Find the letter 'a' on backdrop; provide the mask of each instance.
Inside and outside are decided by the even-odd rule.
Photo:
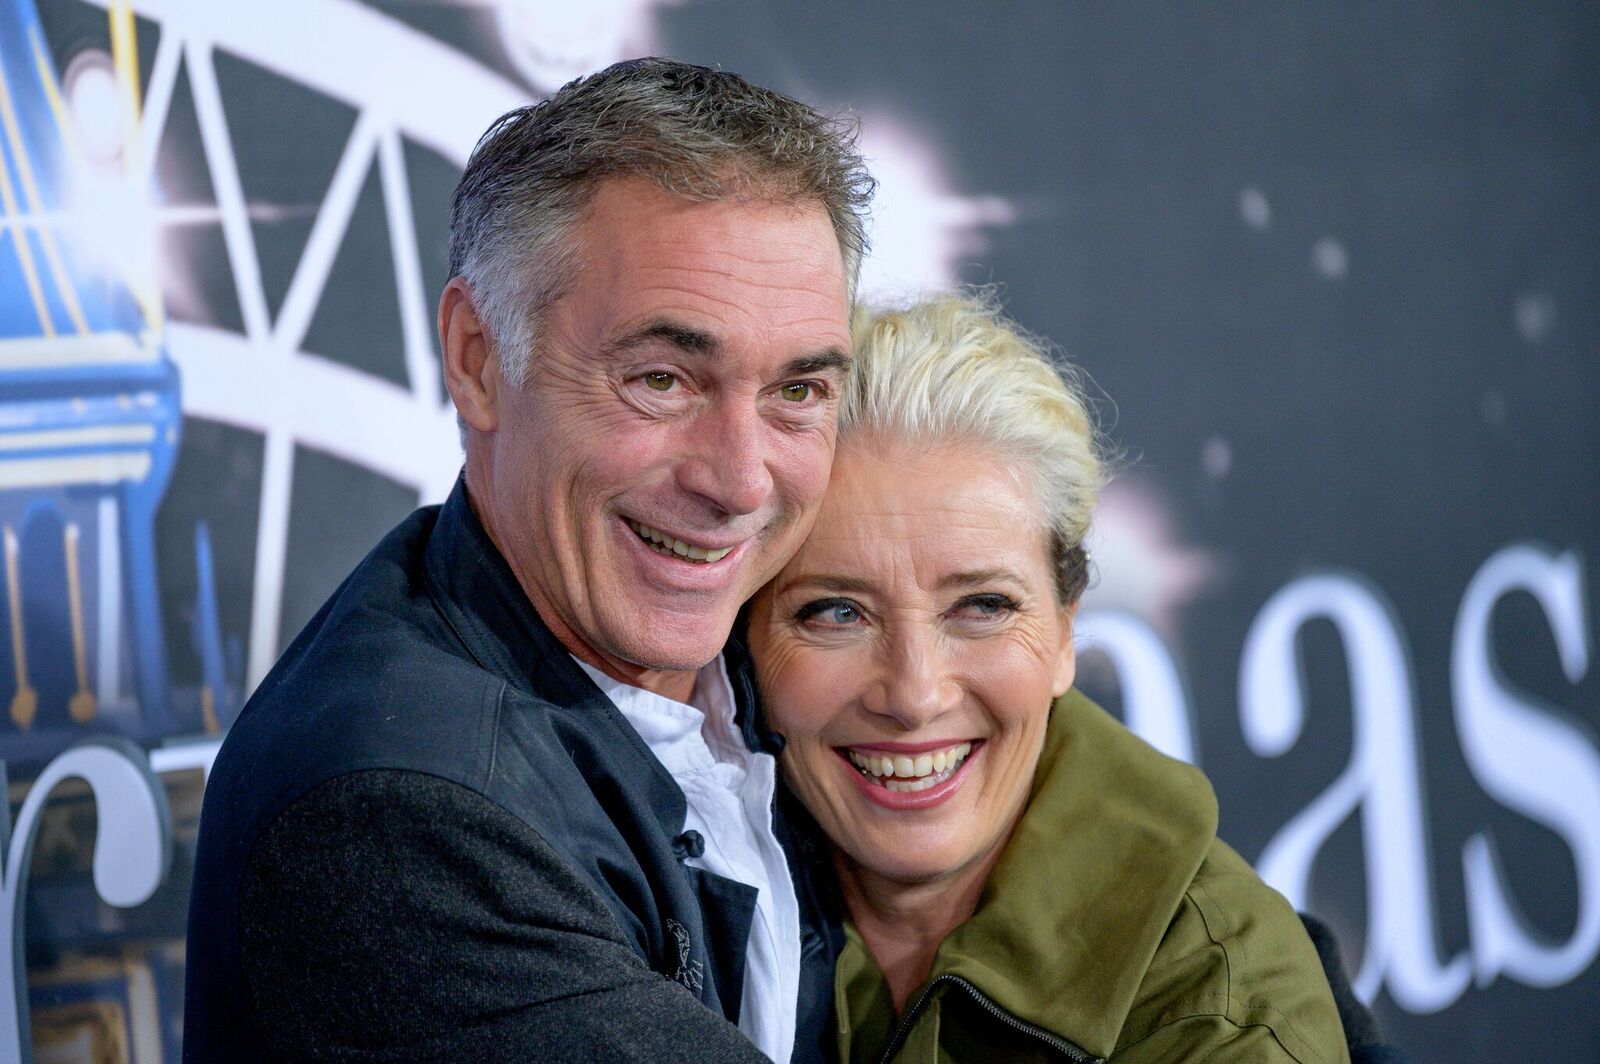
[[[461,463],[455,420],[441,382],[432,311],[446,278],[449,194],[477,137],[497,115],[624,56],[659,53],[728,68],[824,107],[853,110],[880,189],[862,287],[869,300],[970,282],[1000,284],[1010,314],[1062,347],[1100,389],[1102,424],[1125,458],[1090,539],[1096,575],[1079,619],[1080,684],[1164,753],[1202,765],[1222,800],[1222,833],[1290,900],[1329,922],[1388,1035],[1419,1060],[1600,1060],[1600,671],[1593,667],[1600,526],[1600,214],[1600,9],[1545,0],[1469,10],[1417,3],[1261,8],[1011,3],[977,16],[969,3],[482,0],[439,4],[312,0],[220,5],[158,0],[10,0],[0,8],[0,745],[10,805],[1,821],[0,1060],[175,1062],[180,1056],[185,910],[200,799],[212,755],[252,688],[352,565],[407,511],[444,498]]]

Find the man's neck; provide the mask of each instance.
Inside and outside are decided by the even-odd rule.
[[[651,669],[631,663],[613,660],[594,651],[585,644],[574,638],[561,626],[554,624],[541,611],[540,618],[572,655],[591,667],[620,682],[684,704],[692,703],[698,671],[687,671]]]

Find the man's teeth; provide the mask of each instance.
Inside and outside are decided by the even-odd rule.
[[[878,755],[849,749],[847,753],[850,760],[863,775],[892,791],[901,792],[920,791],[950,778],[972,750],[971,742],[964,742],[941,750],[914,755]]]
[[[694,561],[705,562],[715,562],[726,556],[733,548],[708,549],[689,544],[636,521],[629,521],[630,525],[636,533],[660,553],[674,555]]]

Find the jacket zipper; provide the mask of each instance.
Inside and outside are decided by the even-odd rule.
[[[881,1059],[881,1064],[889,1064],[903,1045],[917,1016],[939,984],[944,983],[959,986],[987,1012],[1010,1027],[1043,1042],[1076,1064],[1104,1064],[1104,1058],[1098,1058],[1047,1030],[1019,1019],[1007,1012],[970,982],[962,977],[946,973],[930,981],[904,1016]]]

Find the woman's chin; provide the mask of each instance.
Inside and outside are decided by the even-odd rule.
[[[900,861],[885,860],[883,854],[875,854],[870,861],[863,861],[856,855],[841,851],[841,855],[850,873],[860,877],[869,877],[873,880],[907,886],[932,884],[948,879],[959,869],[961,863],[953,860],[930,859],[926,854]]]
[[[982,864],[983,853],[970,847],[951,845],[948,834],[935,838],[924,837],[924,832],[906,831],[890,839],[881,836],[853,839],[847,847],[835,842],[836,855],[842,860],[841,872],[870,878],[878,882],[910,886],[931,884],[959,878],[962,872]]]

